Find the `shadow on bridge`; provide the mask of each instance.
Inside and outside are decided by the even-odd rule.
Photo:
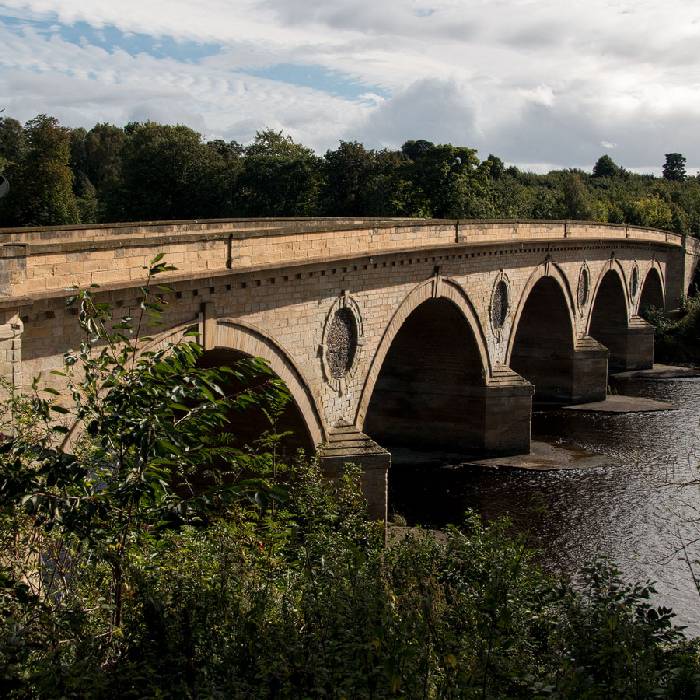
[[[534,400],[539,403],[570,403],[573,394],[574,336],[570,311],[561,287],[553,277],[545,276],[538,280],[525,302],[518,324],[510,362],[511,368],[535,386]]]
[[[232,410],[229,416],[228,432],[232,435],[236,448],[253,447],[255,442],[266,431],[273,431],[279,434],[286,433],[277,447],[280,457],[293,457],[300,448],[308,455],[314,455],[315,448],[308,427],[300,409],[293,397],[277,416],[274,425],[270,423],[270,418],[259,404],[246,407],[244,412]],[[237,361],[250,356],[242,352],[228,348],[215,348],[204,353],[198,364],[203,367],[234,367]],[[228,396],[232,396],[248,388],[259,388],[268,378],[263,376],[250,381],[241,381],[233,377],[223,389]]]
[[[639,312],[642,317],[645,317],[651,309],[664,310],[665,304],[663,286],[660,274],[656,268],[652,267],[648,273],[642,288],[639,305]]]
[[[483,443],[483,406],[485,391],[485,371],[473,332],[467,320],[455,304],[446,298],[434,298],[423,302],[409,315],[396,335],[382,365],[369,405],[364,424],[364,431],[375,440],[387,448],[398,446],[402,447],[472,452]]]
[[[638,316],[631,316],[628,310],[628,304],[623,281],[618,271],[613,267],[605,273],[598,286],[590,318],[589,335],[607,348],[609,352],[608,365],[611,372],[650,368],[653,366],[654,348],[654,328]]]

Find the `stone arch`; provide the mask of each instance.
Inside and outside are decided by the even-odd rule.
[[[650,307],[663,310],[665,307],[665,299],[663,279],[661,272],[654,261],[648,271],[641,289],[641,292],[639,297],[638,312],[641,315]]]
[[[520,296],[517,308],[511,326],[510,335],[504,364],[510,364],[517,331],[526,304],[534,287],[544,278],[550,278],[559,286],[568,312],[571,329],[571,344],[576,345],[575,305],[569,281],[565,273],[557,264],[547,261],[539,266],[530,276]]]
[[[602,284],[606,277],[611,273],[617,277],[622,291],[627,319],[631,317],[629,294],[629,288],[626,275],[623,267],[619,260],[612,258],[603,268],[599,274],[592,292],[590,305],[586,321],[586,326],[587,334],[590,335],[590,329],[594,311],[599,295]]]
[[[626,281],[618,266],[611,264],[603,270],[597,284],[588,319],[588,334],[608,349],[609,355],[608,363],[611,370],[631,369],[629,357],[632,349],[630,345],[633,337],[630,332],[629,291]]]
[[[144,343],[139,353],[156,351],[164,348],[169,344],[175,344],[182,341],[190,330],[197,329],[199,320],[198,318],[193,318],[192,320],[179,324],[157,335],[150,336],[148,342]]]
[[[254,357],[259,357],[267,361],[270,367],[287,386],[303,418],[311,439],[315,446],[325,442],[327,435],[326,428],[313,393],[308,382],[299,367],[279,343],[253,326],[230,318],[218,319],[214,341],[210,349],[228,349]]]
[[[511,332],[508,361],[512,370],[526,379],[535,386],[535,400],[541,403],[564,403],[572,400],[574,379],[574,355],[576,347],[575,316],[573,312],[573,302],[565,278],[559,269],[550,264],[549,269],[539,270],[543,273],[531,277],[521,298],[517,316]]]
[[[362,390],[356,413],[355,424],[358,428],[362,429],[371,398],[384,361],[396,336],[403,326],[406,320],[418,307],[431,298],[443,298],[452,302],[460,312],[471,330],[477,347],[484,376],[488,377],[491,373],[491,363],[487,347],[486,338],[474,307],[462,287],[452,280],[436,277],[415,286],[403,300],[393,315],[384,332],[371,362]]]

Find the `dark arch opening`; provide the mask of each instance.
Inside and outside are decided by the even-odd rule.
[[[313,455],[315,450],[312,438],[301,411],[293,398],[285,406],[274,427],[276,434],[289,433],[280,440],[277,451],[281,458],[291,458],[302,448],[307,455]],[[230,432],[235,438],[236,447],[252,446],[263,432],[272,428],[271,424],[262,407],[253,405],[242,412],[232,411],[230,415]],[[232,366],[239,360],[249,356],[242,352],[227,348],[217,348],[205,352],[198,362],[201,367],[213,367]],[[224,389],[228,395],[239,392],[247,386],[254,387],[262,385],[268,379],[262,376],[246,384],[232,378]]]
[[[542,277],[533,287],[526,301],[519,320],[511,356],[511,368],[532,383],[535,388],[534,400],[539,403],[561,403],[570,401],[572,396],[573,374],[573,333],[569,310],[562,288],[553,277]]]
[[[609,369],[626,369],[626,362],[628,335],[628,322],[625,292],[619,276],[615,271],[609,270],[605,275],[600,285],[594,302],[590,325],[589,335],[606,347],[609,352]]]
[[[483,398],[485,391],[484,371],[477,343],[469,323],[454,303],[444,298],[435,298],[423,303],[410,314],[395,337],[382,365],[368,408],[364,424],[364,431],[383,446],[466,452],[476,451],[483,442]]]
[[[646,318],[651,310],[664,310],[664,299],[663,288],[661,278],[657,269],[652,267],[647,275],[642,288],[639,305],[639,311],[640,315]]]
[[[700,265],[697,265],[694,269],[692,274],[692,278],[688,286],[687,292],[687,297],[696,297],[700,292]]]

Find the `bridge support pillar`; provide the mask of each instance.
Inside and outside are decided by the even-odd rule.
[[[607,348],[588,335],[579,341],[573,354],[571,372],[571,388],[568,402],[572,404],[593,402],[605,400],[607,392],[608,358],[608,352]]]
[[[533,385],[506,366],[502,366],[494,369],[490,383],[484,388],[483,403],[483,423],[481,427],[482,438],[478,446],[481,451],[490,454],[527,454],[530,450]]]
[[[609,350],[609,368],[613,371],[626,371],[652,368],[654,360],[654,327],[639,316],[635,316],[630,319],[627,327],[621,329],[617,327],[601,329],[596,338]]]
[[[21,389],[22,381],[21,369],[22,365],[22,342],[23,324],[19,317],[19,312],[9,311],[0,316],[0,377],[5,381],[8,388]],[[4,388],[0,394],[0,398],[7,398]]]
[[[367,501],[368,513],[371,519],[387,521],[388,497],[388,473],[391,462],[391,454],[353,426],[335,428],[330,434],[328,441],[319,451],[319,461],[323,474],[330,479],[339,478],[347,464],[353,464],[362,470],[361,480],[362,490]]]

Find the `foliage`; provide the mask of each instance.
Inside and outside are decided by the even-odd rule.
[[[474,513],[442,534],[403,529],[385,546],[382,524],[368,522],[357,469],[349,467],[339,480],[330,483],[303,455],[282,464],[275,458],[276,420],[290,395],[261,361],[243,361],[231,367],[206,368],[199,362],[203,350],[189,338],[162,347],[149,345],[143,329],[154,327],[163,305],[157,275],[171,269],[159,254],[148,266],[138,317],[117,318],[94,290],[77,290],[73,299],[84,338],[79,348],[67,354],[62,379],[69,388],[64,397],[38,379],[30,396],[11,395],[5,407],[0,452],[0,681],[7,698],[91,697],[95,698],[202,697],[608,698],[697,697],[700,692],[700,646],[684,639],[669,610],[653,607],[651,585],[625,585],[612,565],[600,563],[586,570],[577,586],[544,573],[505,520],[486,526]],[[270,423],[252,450],[239,447],[227,434],[250,406],[263,407]],[[241,389],[227,393],[231,377]],[[80,431],[68,432],[75,420]]]
[[[612,159],[609,155],[605,154],[598,159],[592,171],[593,177],[615,177],[621,174],[622,170]]]
[[[7,134],[9,119],[4,122],[3,137],[14,144],[7,148],[8,158],[16,158],[6,173],[11,182],[10,194],[0,202],[0,216],[11,224],[35,225],[68,224],[78,222],[78,208],[73,191],[73,174],[69,166],[70,150],[70,131],[60,126],[55,118],[40,115],[27,123],[21,136],[16,133],[16,126],[9,124],[11,133]]]
[[[660,362],[700,364],[700,296],[694,296],[686,299],[681,317],[673,317],[659,309],[649,309],[644,312],[645,318],[655,326],[655,357]]]
[[[683,181],[686,177],[686,171],[685,169],[686,159],[681,153],[670,153],[665,155],[665,162],[663,168],[663,177],[668,180]]]
[[[344,141],[321,157],[280,130],[264,129],[247,145],[219,139],[207,142],[193,129],[150,122],[128,124],[124,128],[100,123],[89,129],[64,129],[49,117],[40,117],[23,126],[13,118],[0,118],[0,167],[10,179],[13,194],[0,206],[0,226],[62,223],[236,217],[314,216],[563,219],[581,219],[666,228],[683,234],[700,235],[700,178],[686,176],[684,156],[667,153],[663,178],[632,173],[603,154],[589,173],[579,170],[554,171],[539,175],[506,166],[496,154],[479,161],[476,150],[465,146],[418,140],[407,141],[400,150],[370,149],[358,142]],[[42,146],[46,162],[51,162],[51,177],[30,178],[39,151],[31,147],[39,121],[62,145],[60,154],[49,144]]]

